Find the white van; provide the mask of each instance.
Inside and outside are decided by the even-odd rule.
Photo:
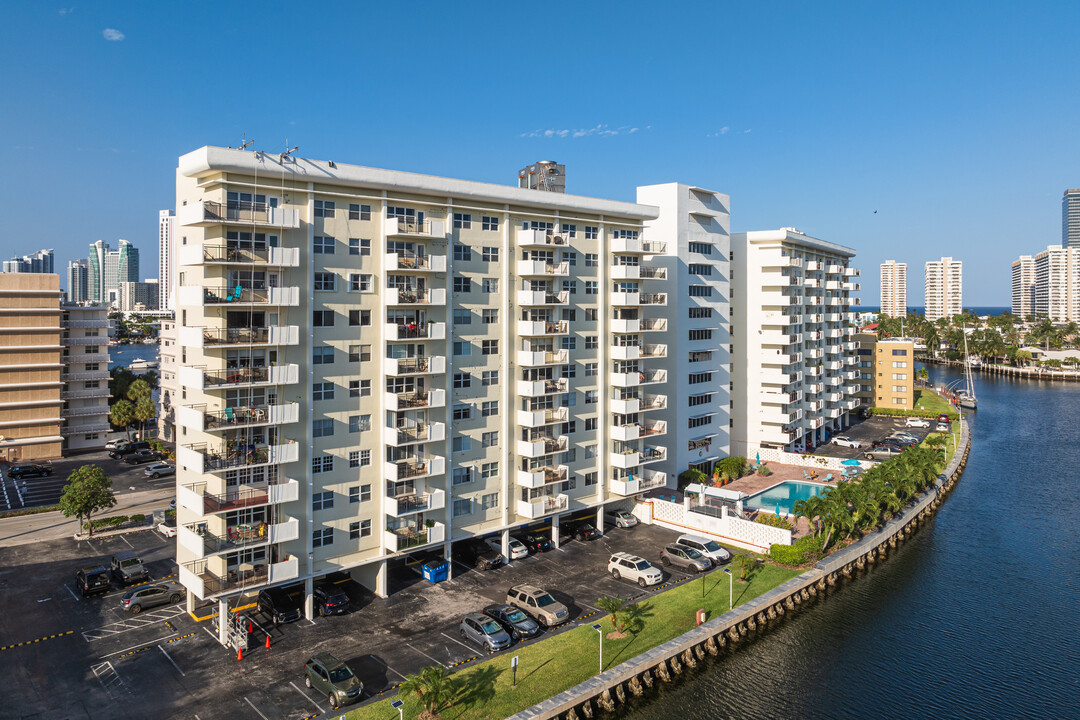
[[[696,550],[711,559],[718,565],[730,562],[731,558],[730,552],[713,540],[698,536],[683,534],[676,540],[677,544],[686,546]]]

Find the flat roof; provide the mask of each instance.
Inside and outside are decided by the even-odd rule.
[[[789,242],[822,251],[829,252],[849,257],[853,257],[857,254],[855,249],[809,236],[797,230],[789,228],[782,228],[774,230],[766,230],[732,233],[732,240],[742,237],[751,243]]]

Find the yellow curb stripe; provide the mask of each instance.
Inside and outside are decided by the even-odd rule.
[[[3,651],[20,647],[27,646],[47,640],[65,637],[74,633],[73,629],[68,631],[54,634],[31,640],[4,646],[0,646],[0,651]]]

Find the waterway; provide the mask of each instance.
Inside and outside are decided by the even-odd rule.
[[[1080,466],[1078,462],[1080,386],[976,376],[979,411],[969,415],[973,448],[963,478],[932,521],[869,573],[703,671],[634,703],[620,714],[639,720],[713,720],[717,718],[1044,718],[1080,717],[1080,621]],[[959,378],[957,370],[930,367],[936,384]]]

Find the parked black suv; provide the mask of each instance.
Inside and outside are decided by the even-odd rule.
[[[258,610],[270,616],[275,624],[295,622],[301,618],[301,606],[304,595],[302,585],[294,585],[286,587],[267,588],[260,591],[258,597]]]
[[[551,547],[550,539],[548,535],[543,533],[523,532],[512,536],[525,545],[531,554],[548,551]]]
[[[316,583],[313,591],[315,610],[321,616],[345,614],[349,608],[349,597],[340,586],[328,581],[321,581]]]
[[[122,444],[109,451],[109,457],[113,459],[120,459],[141,450],[149,450],[150,446],[148,442],[142,441],[136,441]]]
[[[111,583],[109,577],[109,573],[104,566],[93,566],[84,568],[78,570],[76,574],[76,587],[81,593],[83,597],[87,597],[96,594],[108,592],[111,588]]]
[[[471,565],[481,570],[488,570],[500,566],[505,562],[505,558],[498,552],[494,550],[481,540],[463,540],[454,545],[453,556],[465,564]]]
[[[18,464],[10,467],[8,471],[8,476],[13,479],[36,478],[46,477],[52,475],[52,469],[50,466],[35,464]]]
[[[162,457],[161,453],[148,449],[141,449],[134,452],[124,455],[122,459],[124,463],[131,465],[141,464],[158,460]]]
[[[585,520],[577,520],[560,523],[560,529],[564,535],[572,536],[579,541],[586,541],[600,538],[603,534],[589,522]]]

